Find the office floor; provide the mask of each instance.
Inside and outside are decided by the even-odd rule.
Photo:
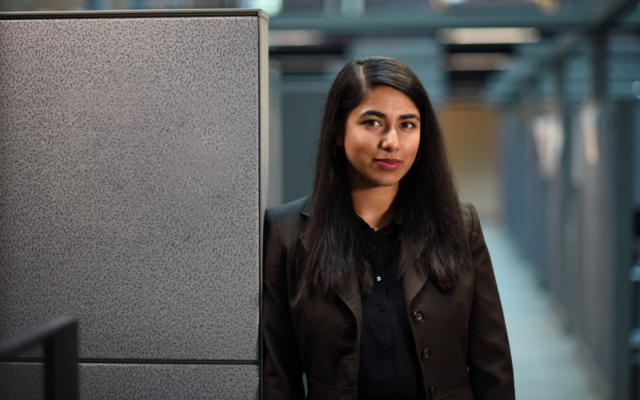
[[[594,386],[590,375],[579,355],[576,344],[572,336],[565,332],[552,306],[551,301],[546,291],[538,285],[532,269],[518,253],[501,225],[491,224],[483,224],[483,230],[493,263],[505,315],[514,365],[517,400],[605,400]]]

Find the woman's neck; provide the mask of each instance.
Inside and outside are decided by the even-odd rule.
[[[389,225],[395,216],[396,212],[396,199],[398,192],[399,184],[391,186],[352,187],[351,192],[351,196],[356,213],[372,228],[377,231]]]

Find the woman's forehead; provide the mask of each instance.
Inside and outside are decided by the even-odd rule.
[[[419,115],[419,111],[411,98],[398,90],[387,86],[380,86],[371,90],[363,100],[361,104],[353,110],[356,115],[360,116],[367,113],[369,114],[380,113],[390,117],[391,114],[398,115],[412,114]]]

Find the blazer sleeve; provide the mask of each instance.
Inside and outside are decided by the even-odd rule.
[[[475,208],[469,205],[472,217],[472,225],[470,241],[470,246],[475,274],[475,284],[469,323],[469,345],[468,364],[472,389],[476,399],[495,399],[504,400],[515,399],[512,361],[504,317],[490,256],[486,245]]]
[[[286,267],[286,258],[278,236],[277,227],[272,211],[268,208],[265,215],[264,232],[264,256],[263,269],[264,273],[263,300],[263,399],[268,400],[275,400],[304,399],[304,389],[302,379],[303,372],[294,331],[288,300],[288,291]]]

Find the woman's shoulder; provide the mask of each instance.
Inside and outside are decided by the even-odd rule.
[[[466,231],[470,233],[478,229],[479,221],[476,209],[472,203],[468,202],[461,202],[460,207],[463,221]]]
[[[282,205],[269,207],[266,211],[265,222],[265,233],[270,234],[275,234],[280,244],[283,248],[287,248],[296,244],[300,235],[302,234],[306,226],[306,221],[309,214],[311,198],[308,196]]]
[[[307,196],[282,205],[269,207],[267,210],[273,217],[276,223],[281,223],[299,219],[303,217],[308,217],[310,208],[311,196]]]

